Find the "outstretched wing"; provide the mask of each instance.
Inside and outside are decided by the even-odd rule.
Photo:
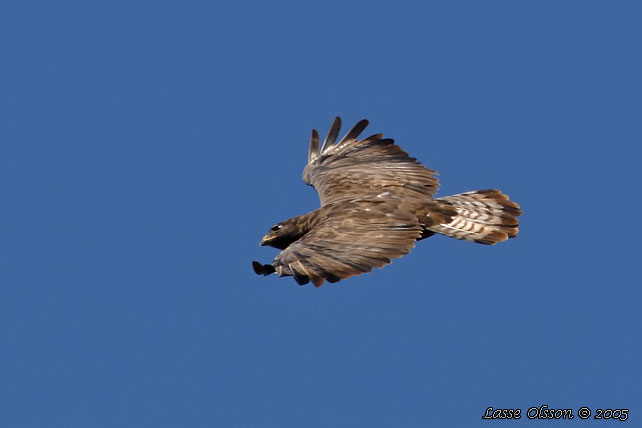
[[[320,221],[303,237],[289,246],[278,255],[272,264],[275,272],[281,276],[291,274],[300,285],[312,281],[316,287],[322,285],[324,281],[335,282],[352,276],[359,275],[389,264],[392,258],[397,258],[407,254],[421,234],[422,229],[418,224],[416,216],[399,208],[399,201],[356,201],[344,204],[337,210],[333,206],[320,210]]]
[[[359,141],[358,137],[368,124],[367,119],[357,123],[339,142],[335,144],[341,125],[340,117],[336,117],[322,145],[317,130],[312,131],[308,160],[308,164],[304,169],[303,180],[318,191],[322,207],[332,203],[364,197],[384,194],[393,198],[417,198],[424,199],[433,195],[437,190],[439,183],[435,171],[427,168],[406,153],[390,139],[383,138],[382,134],[376,134]]]

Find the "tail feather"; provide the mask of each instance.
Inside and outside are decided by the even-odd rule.
[[[451,206],[457,211],[457,215],[448,223],[431,225],[428,229],[433,232],[458,239],[491,245],[517,236],[519,224],[518,216],[522,214],[519,205],[498,190],[480,190],[439,198],[435,200]]]

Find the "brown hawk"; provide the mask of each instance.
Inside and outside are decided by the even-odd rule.
[[[303,181],[317,189],[322,207],[309,213],[280,222],[273,226],[263,238],[260,245],[268,245],[282,250],[270,265],[252,262],[254,271],[261,276],[276,273],[280,276],[292,276],[301,285],[311,282],[318,287],[327,281],[332,283],[379,268],[408,253],[415,243],[436,233],[455,238],[490,245],[518,236],[518,216],[522,213],[518,205],[498,190],[479,190],[433,199],[439,184],[435,171],[425,167],[382,134],[375,134],[359,141],[358,137],[368,124],[368,120],[361,120],[337,143],[342,120],[337,116],[321,146],[318,131],[312,130],[307,165],[303,172]]]

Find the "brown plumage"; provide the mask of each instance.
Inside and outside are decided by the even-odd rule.
[[[368,124],[367,120],[360,121],[337,143],[342,120],[336,117],[322,145],[317,130],[312,131],[307,165],[303,173],[303,181],[317,189],[322,206],[315,211],[275,224],[262,240],[260,245],[268,245],[282,250],[270,265],[252,262],[255,273],[262,275],[276,273],[280,276],[292,276],[301,285],[311,282],[318,287],[326,281],[335,282],[379,268],[408,253],[417,241],[437,233],[459,239],[491,245],[517,236],[519,222],[517,218],[522,213],[518,205],[498,190],[473,191],[439,198],[432,198],[439,185],[435,171],[425,167],[388,139],[376,134],[359,141],[358,137]]]

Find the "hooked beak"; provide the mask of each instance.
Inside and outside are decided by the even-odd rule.
[[[273,236],[265,235],[262,239],[260,243],[260,246],[264,246],[268,245],[269,242],[275,238]]]

